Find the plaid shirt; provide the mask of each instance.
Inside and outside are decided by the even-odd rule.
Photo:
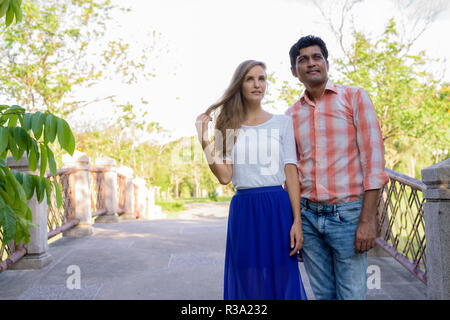
[[[317,105],[312,102],[304,92],[300,99],[286,111],[286,115],[292,115],[297,149],[298,167],[301,191],[301,196],[315,202],[334,204],[360,200],[365,190],[378,189],[384,186],[389,180],[388,176],[384,171],[384,147],[380,128],[372,102],[366,92],[362,88],[333,84],[329,79],[324,93]]]

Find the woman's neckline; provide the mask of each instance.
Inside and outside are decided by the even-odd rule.
[[[245,127],[256,127],[261,126],[268,123],[269,122],[273,119],[275,115],[272,114],[271,118],[262,123],[255,125],[245,125],[243,124],[240,126]]]

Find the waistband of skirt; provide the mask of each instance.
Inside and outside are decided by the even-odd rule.
[[[267,186],[254,188],[238,189],[237,188],[236,195],[240,195],[253,194],[259,193],[276,192],[285,191],[281,185],[277,185],[279,186]]]

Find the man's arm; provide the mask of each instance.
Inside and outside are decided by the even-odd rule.
[[[356,231],[355,238],[355,253],[363,253],[369,250],[375,246],[376,230],[376,205],[379,193],[379,188],[374,190],[368,190],[364,192],[363,201],[363,206],[361,211],[359,223]]]
[[[364,188],[363,205],[360,216],[360,220],[355,235],[355,253],[363,253],[374,247],[376,235],[376,207],[380,189],[390,180],[384,170],[384,148],[381,131],[373,104],[366,92],[362,88],[356,92],[354,103],[354,120],[357,133],[357,142],[360,153],[360,158],[364,176]]]

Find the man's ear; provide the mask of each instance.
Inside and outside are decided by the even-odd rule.
[[[326,61],[327,73],[329,70],[329,63],[327,59]]]
[[[291,66],[291,72],[294,77],[298,78],[297,72],[295,68]]]

